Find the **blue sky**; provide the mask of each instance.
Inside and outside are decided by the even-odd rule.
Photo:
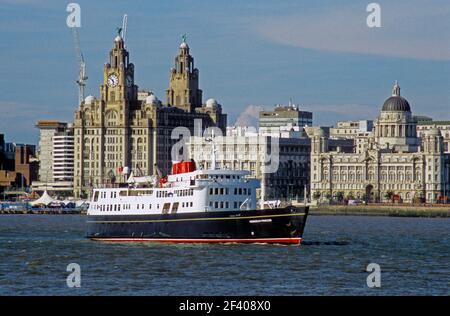
[[[131,60],[135,65],[136,81],[140,88],[151,89],[163,102],[170,68],[177,52],[181,34],[186,33],[196,65],[200,71],[200,83],[205,99],[214,97],[223,105],[225,112],[229,114],[229,125],[233,124],[247,106],[256,105],[269,109],[278,103],[287,103],[290,98],[307,110],[313,111],[315,124],[333,125],[337,120],[375,118],[384,100],[389,96],[394,80],[399,80],[403,95],[409,100],[414,114],[426,114],[438,119],[450,119],[450,2],[446,0],[400,0],[380,1],[382,28],[371,29],[366,26],[366,7],[371,1],[350,0],[278,1],[251,0],[203,1],[192,0],[153,1],[77,1],[82,9],[81,45],[87,63],[88,81],[87,94],[97,95],[102,78],[102,70],[123,14],[128,14],[128,27],[127,44]],[[72,35],[66,25],[66,7],[69,1],[53,0],[0,0],[0,28],[2,36],[0,43],[0,133],[5,133],[7,141],[38,143],[38,131],[33,125],[40,119],[53,119],[71,121],[77,106],[77,66]]]

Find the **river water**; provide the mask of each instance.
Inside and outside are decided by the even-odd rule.
[[[129,244],[94,242],[84,238],[84,216],[70,215],[1,215],[0,220],[0,295],[450,295],[450,219],[334,216],[310,216],[306,225],[303,246],[219,244]],[[66,269],[69,263],[77,263],[81,270],[81,288],[69,288],[65,282],[69,273]],[[365,270],[369,263],[379,264],[381,271],[381,287],[368,288],[366,280],[370,273]]]

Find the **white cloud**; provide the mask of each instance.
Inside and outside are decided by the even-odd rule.
[[[344,8],[332,9],[325,7],[320,11],[294,14],[290,16],[256,19],[254,24],[258,33],[265,38],[275,42],[296,47],[343,52],[369,54],[405,58],[433,60],[450,60],[450,42],[448,38],[450,27],[450,2],[438,0],[430,1],[403,0],[399,1],[380,1],[382,28],[369,28],[366,24],[366,19],[369,14],[366,10],[367,3],[359,3]]]
[[[239,116],[236,121],[234,125],[237,126],[256,126],[259,118],[259,112],[264,110],[265,109],[261,106],[255,105],[250,105],[246,107],[246,108]]]

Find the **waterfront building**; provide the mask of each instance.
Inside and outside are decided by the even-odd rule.
[[[11,143],[3,143],[3,152],[0,152],[0,191],[4,191],[8,189],[20,189],[20,190],[8,192],[11,194],[18,194],[23,193],[23,191],[30,187],[32,181],[37,180],[38,174],[38,162],[36,158],[36,148],[34,145]],[[12,150],[14,154],[11,160],[11,154]]]
[[[286,132],[296,132],[300,136],[304,136],[303,131],[306,126],[312,126],[313,122],[313,113],[311,112],[300,110],[299,106],[290,103],[286,106],[282,105],[276,105],[273,111],[261,111],[259,114],[259,132],[266,135],[272,135],[275,137],[281,133]]]
[[[19,184],[20,188],[30,187],[32,182],[38,179],[38,161],[36,158],[36,149],[34,145],[19,144],[21,145],[16,145],[15,156],[15,172],[20,175],[19,178]]]
[[[299,198],[303,196],[304,189],[309,180],[309,161],[310,143],[308,138],[281,138],[266,136],[251,131],[247,133],[236,133],[226,136],[219,136],[214,138],[217,150],[216,157],[216,168],[250,171],[252,177],[261,180],[261,192],[257,192],[259,196],[263,195],[266,200],[274,199]],[[211,144],[210,139],[196,136],[189,139],[186,144],[188,148],[189,158],[193,159],[200,166],[207,169],[211,168]]]
[[[73,195],[74,161],[74,139],[73,124],[51,120],[40,120],[36,125],[40,132],[39,147],[39,180],[33,182],[32,186],[34,191],[43,191],[56,192],[60,194]]]
[[[417,133],[417,118],[412,116],[410,106],[407,100],[400,95],[400,87],[396,82],[391,95],[384,103],[380,115],[374,123],[374,131],[372,135],[365,138],[364,150],[356,150],[352,153],[345,153],[334,151],[329,147],[330,140],[321,128],[310,128],[306,130],[311,138],[311,196],[317,200],[325,200],[333,198],[357,198],[372,201],[388,202],[394,199],[406,202],[423,201],[430,203],[435,203],[446,199],[450,191],[450,155],[444,152],[444,144],[441,131],[436,128],[430,129],[419,139]]]
[[[109,61],[104,65],[103,82],[100,88],[100,98],[89,96],[82,102],[75,114],[74,126],[75,138],[75,163],[74,188],[76,196],[85,196],[89,194],[92,187],[125,182],[127,170],[133,170],[133,174],[153,175],[160,171],[165,174],[170,171],[172,161],[171,152],[172,146],[179,140],[170,138],[175,127],[187,127],[192,134],[194,131],[194,121],[199,120],[202,129],[217,125],[225,134],[226,116],[222,111],[222,107],[214,98],[202,103],[202,92],[199,88],[199,70],[194,67],[194,59],[190,54],[190,48],[184,39],[179,48],[179,52],[175,59],[175,67],[171,69],[169,87],[166,92],[167,101],[165,105],[151,92],[139,91],[134,79],[135,66],[130,61],[123,38],[119,35],[114,39],[114,46],[109,55]]]
[[[364,136],[369,136],[373,129],[373,120],[360,120],[358,121],[341,121],[337,122],[337,126],[330,128],[330,138],[354,138]]]
[[[267,135],[253,128],[238,126],[240,127],[228,127],[226,136],[215,137],[217,151],[216,160],[217,167],[239,170],[249,170],[253,177],[261,180],[261,194],[266,199],[303,199],[305,189],[308,190],[310,178],[310,139],[306,137],[289,137],[289,134],[282,134],[287,137]],[[189,138],[186,144],[188,148],[189,158],[194,160],[204,168],[211,168],[211,141],[209,137],[197,137]],[[353,140],[331,140],[330,148],[344,152],[351,152],[353,148]]]
[[[426,136],[427,132],[433,129],[438,129],[441,133],[443,140],[444,152],[450,153],[450,120],[442,121],[435,121],[431,119],[425,120],[421,118],[418,118],[417,131],[417,136],[422,138]]]

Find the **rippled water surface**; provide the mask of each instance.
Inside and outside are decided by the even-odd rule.
[[[83,238],[85,217],[70,215],[51,216],[39,215],[1,215],[0,220],[0,295],[238,295],[408,295],[450,295],[450,219],[331,216],[312,216],[308,218],[302,246],[215,244],[125,244],[94,242]],[[366,266],[372,262],[381,265],[381,288],[371,289],[366,286]],[[69,263],[78,263],[81,268],[81,288],[68,288],[66,284],[66,268]]]

